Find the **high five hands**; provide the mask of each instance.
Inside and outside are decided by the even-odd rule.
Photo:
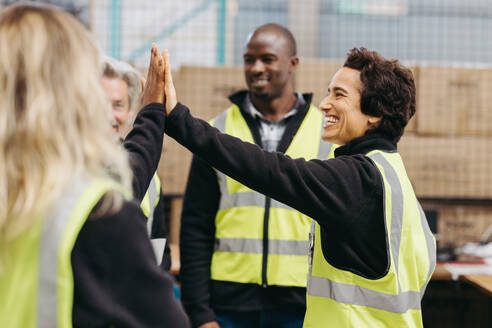
[[[166,113],[168,116],[177,103],[177,97],[172,78],[169,56],[166,48],[161,54],[157,46],[155,43],[152,44],[150,61],[146,80],[142,97],[142,106],[145,106],[151,103],[161,103],[165,105],[166,109]]]

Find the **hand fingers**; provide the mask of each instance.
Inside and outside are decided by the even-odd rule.
[[[150,103],[157,102],[164,103],[164,61],[162,57],[156,44],[153,42],[151,49],[151,54],[148,72],[147,75],[147,80],[142,79],[141,83],[143,88],[142,103],[144,106]]]
[[[153,78],[155,79],[158,77],[159,73],[159,67],[160,57],[157,46],[154,42],[152,48],[153,50]]]
[[[171,71],[171,67],[169,58],[169,54],[166,48],[163,52],[162,54],[164,61],[164,66],[165,64],[164,70],[166,85],[169,84],[169,86],[173,85],[173,83]]]
[[[157,76],[158,80],[163,80],[164,76],[164,67],[163,58],[159,53],[158,58],[158,69]]]
[[[164,87],[166,99],[165,101],[166,109],[168,115],[176,105],[177,101],[176,91],[175,90],[172,79],[171,69],[168,51],[164,49],[163,54],[164,63],[165,67],[164,74],[164,79],[165,83]]]
[[[146,80],[143,76],[141,79],[141,87],[142,93],[145,88]]]
[[[164,60],[165,66],[165,70],[167,74],[167,69],[170,68],[169,55],[168,50],[166,49],[164,49],[162,53],[162,56]]]
[[[158,46],[154,43],[152,43],[151,51],[151,55],[147,77],[147,81],[157,81],[161,80],[161,82],[164,78],[164,64],[162,56],[159,52]]]
[[[153,68],[155,56],[155,47],[156,47],[155,43],[152,43],[151,50],[148,72],[147,73],[147,80],[151,82],[154,72]]]

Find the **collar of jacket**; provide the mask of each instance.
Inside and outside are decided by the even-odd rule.
[[[241,90],[236,92],[229,96],[229,100],[233,103],[237,105],[240,109],[244,109],[245,101],[247,96],[249,92],[248,90]],[[306,113],[309,108],[311,104],[312,98],[312,93],[302,93],[303,97],[305,101],[305,105],[302,107],[298,109],[298,113],[300,112],[304,114],[305,113]]]
[[[338,147],[335,151],[335,157],[346,155],[365,154],[375,149],[392,152],[396,152],[397,148],[395,144],[392,143],[391,138],[381,133],[367,132],[366,134],[360,137],[354,139],[342,146]]]
[[[297,109],[297,113],[291,118],[281,139],[278,146],[277,151],[284,153],[287,149],[298,130],[311,105],[312,95],[311,93],[303,94],[305,105]],[[247,90],[242,90],[233,94],[229,97],[230,101],[238,106],[250,129],[253,135],[253,138],[256,144],[262,147],[261,137],[259,131],[258,123],[244,108],[244,103],[249,91]]]

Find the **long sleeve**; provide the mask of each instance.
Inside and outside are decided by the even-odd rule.
[[[314,159],[307,161],[301,158],[293,159],[281,153],[264,151],[257,146],[225,134],[221,133],[204,121],[193,117],[184,105],[178,103],[166,120],[166,133],[215,168],[252,189],[271,197],[298,210],[316,220],[320,225],[325,259],[333,266],[351,271],[367,278],[376,279],[384,275],[389,266],[384,209],[384,190],[382,177],[374,162],[363,154],[375,149],[386,149],[393,152],[396,148],[384,136],[368,135],[360,137],[337,149],[335,158],[323,161]]]
[[[73,321],[75,327],[100,327],[104,326],[127,327],[189,327],[189,322],[180,304],[174,297],[172,277],[157,266],[146,231],[146,219],[136,202],[125,202],[122,209],[116,214],[97,219],[89,219],[84,225],[76,241],[72,254],[72,262],[74,277],[74,298]]]
[[[220,198],[220,192],[215,171],[199,158],[194,157],[192,162],[184,199],[181,226],[180,248],[181,252],[181,268],[180,273],[182,297],[183,304],[194,326],[216,320],[214,312],[210,305],[210,268],[215,236],[215,218]]]
[[[325,257],[332,265],[356,272],[363,276],[373,278],[381,277],[388,267],[383,208],[383,183],[381,175],[373,162],[361,152],[354,151],[349,155],[339,155],[333,159],[323,161],[315,159],[308,161],[301,158],[293,159],[281,153],[265,151],[255,145],[222,133],[204,121],[193,117],[184,105],[178,104],[166,120],[166,133],[213,167],[254,190],[260,192],[294,208],[316,220],[321,226],[323,242],[329,252],[325,253]],[[369,136],[366,142],[370,144],[378,139]],[[344,149],[349,149],[353,146],[345,145]]]
[[[325,161],[317,160],[292,159],[282,153],[265,151],[256,146],[220,132],[204,121],[191,116],[188,109],[179,103],[166,120],[166,133],[214,167],[254,190],[269,196],[310,216],[324,226],[337,227],[350,226],[371,203],[381,195],[381,177],[372,162],[364,155],[344,156]]]
[[[162,104],[153,103],[146,106],[140,110],[136,118],[132,129],[125,139],[123,144],[129,155],[130,165],[133,172],[133,191],[135,199],[142,200],[159,163],[163,142],[165,119],[165,113]]]

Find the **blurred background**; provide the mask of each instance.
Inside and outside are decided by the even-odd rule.
[[[257,26],[270,22],[280,23],[292,31],[297,41],[300,60],[294,83],[297,91],[314,93],[314,103],[318,104],[325,94],[330,79],[342,63],[348,49],[364,46],[385,56],[398,58],[412,68],[417,86],[417,113],[410,123],[399,145],[408,173],[438,241],[438,259],[444,263],[453,262],[447,271],[456,274],[434,277],[422,304],[426,325],[434,327],[492,327],[492,292],[486,293],[459,278],[462,268],[481,267],[480,273],[491,274],[490,267],[483,269],[487,257],[492,257],[492,107],[492,0],[182,0],[178,1],[80,0],[49,1],[76,15],[92,32],[104,54],[130,63],[145,74],[151,42],[157,43],[160,49],[167,48],[170,53],[179,100],[190,106],[196,115],[209,120],[229,106],[227,96],[245,86],[242,67],[242,56],[247,35]],[[173,273],[179,273],[179,224],[182,201],[191,158],[190,153],[166,137],[159,171],[162,181],[170,227],[170,242],[173,247]],[[6,5],[14,1],[0,1],[0,5]]]

